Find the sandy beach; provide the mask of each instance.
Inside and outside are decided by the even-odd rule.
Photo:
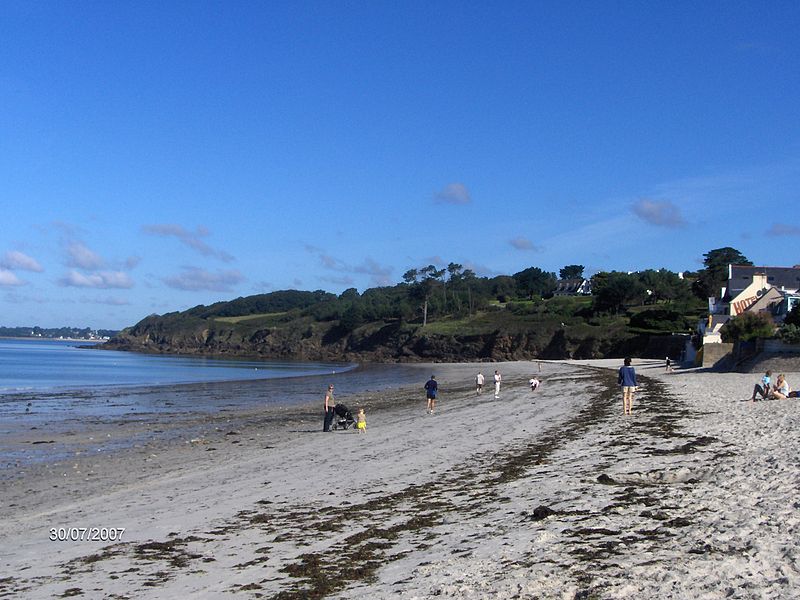
[[[623,417],[614,361],[550,362],[532,362],[432,365],[442,390],[435,415],[426,415],[423,386],[339,399],[367,411],[368,432],[361,435],[352,430],[322,433],[322,392],[319,405],[199,416],[174,431],[164,422],[90,425],[67,441],[38,430],[15,441],[19,444],[69,444],[69,457],[10,471],[0,492],[0,598],[299,598],[787,598],[800,596],[800,438],[797,400],[748,402],[757,375],[678,370],[665,374],[662,362],[634,360],[640,383],[632,417]],[[140,443],[115,451],[97,452],[97,440],[109,435],[136,436]],[[488,384],[495,367],[504,374],[500,398],[495,400]],[[472,383],[479,368],[488,379],[484,394],[477,397]],[[87,536],[93,528],[117,540],[50,539]],[[527,380],[537,374],[544,383],[532,393]],[[791,385],[800,386],[800,373],[786,373]]]

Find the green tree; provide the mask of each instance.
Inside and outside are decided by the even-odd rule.
[[[703,255],[705,268],[700,270],[692,288],[694,293],[702,300],[716,296],[728,280],[728,265],[732,264],[741,265],[753,265],[741,252],[731,247],[725,247],[712,250]]]
[[[554,273],[547,272],[537,267],[530,267],[512,275],[519,293],[527,297],[531,298],[536,295],[543,296],[552,293],[556,286],[557,281]]]
[[[656,303],[663,301],[669,302],[675,300],[682,300],[688,298],[691,293],[690,285],[676,273],[665,269],[655,270],[650,269],[639,273],[639,279],[649,292],[649,302]]]
[[[364,317],[363,312],[357,304],[353,304],[344,311],[339,321],[339,325],[342,330],[346,332],[351,332],[359,326],[364,323]]]
[[[564,279],[574,279],[583,278],[584,266],[582,265],[567,265],[559,270],[559,278],[563,280]]]
[[[340,300],[353,301],[357,301],[360,296],[356,288],[348,288],[341,293],[339,297]]]
[[[491,293],[493,297],[501,302],[505,302],[516,296],[517,290],[517,281],[512,277],[502,275],[494,277],[490,280],[491,284]]]
[[[629,273],[615,272],[599,274],[593,278],[593,304],[595,312],[612,312],[616,314],[625,309],[627,305],[643,304],[646,297],[646,289],[637,276]]]
[[[404,273],[402,277],[405,283],[410,284],[416,283],[419,273],[417,269],[410,269]]]

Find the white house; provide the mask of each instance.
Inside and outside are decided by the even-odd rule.
[[[769,311],[779,323],[796,304],[800,304],[800,266],[788,267],[764,267],[740,265],[729,265],[727,285],[723,287],[719,298],[709,298],[709,314],[705,323],[701,323],[699,329],[703,336],[704,343],[721,343],[720,329],[730,319],[747,312],[756,312]]]
[[[589,279],[581,278],[575,278],[571,279],[566,279],[558,280],[554,294],[556,296],[566,296],[591,295],[591,284]]]

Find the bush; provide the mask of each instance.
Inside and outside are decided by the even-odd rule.
[[[789,312],[784,321],[784,324],[798,326],[800,326],[800,304],[798,304]]]
[[[779,330],[779,337],[784,343],[791,344],[800,344],[800,326],[792,324],[786,324]]]
[[[686,320],[682,314],[674,310],[662,309],[650,309],[633,315],[630,320],[630,326],[643,329],[667,332],[674,331],[682,331],[687,329],[687,325]]]
[[[720,332],[722,337],[723,342],[747,341],[757,338],[769,338],[774,336],[775,326],[771,316],[767,313],[748,313],[743,314],[728,321],[722,328]]]

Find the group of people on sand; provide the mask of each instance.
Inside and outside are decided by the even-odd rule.
[[[324,415],[323,432],[330,432],[336,416],[336,404],[334,396],[334,385],[330,384],[324,398]],[[431,375],[430,379],[425,383],[424,387],[426,394],[426,414],[434,414],[439,387],[435,375]],[[355,419],[356,429],[360,432],[366,432],[366,420],[364,408],[360,408]],[[498,369],[494,371],[494,398],[499,399],[502,376]],[[478,372],[475,379],[476,394],[481,396],[485,379],[482,372]],[[529,380],[530,391],[534,392],[541,386],[541,381],[535,376]]]
[[[787,380],[784,374],[779,374],[774,384],[772,382],[772,374],[771,370],[767,370],[765,374],[758,383],[755,384],[750,401],[753,402],[757,400],[757,396],[761,395],[761,399],[779,399],[796,398],[800,394],[796,391],[791,391]]]
[[[425,385],[427,404],[427,414],[434,414],[436,398],[438,391],[438,384],[433,374],[430,379]],[[499,400],[502,381],[502,374],[496,369],[493,376],[494,382],[494,398]],[[485,378],[481,370],[479,371],[475,378],[476,395],[482,395]],[[540,380],[535,376],[529,380],[529,385],[532,392],[535,392],[541,384]]]
[[[502,380],[502,376],[498,370],[495,370],[494,375],[494,380],[495,390],[494,395],[495,399],[499,399],[500,389]],[[483,391],[483,387],[485,380],[483,373],[479,371],[477,375],[475,380],[476,390],[476,395],[481,395]]]
[[[502,376],[498,369],[494,371],[494,398],[499,399],[502,380]],[[485,379],[482,372],[478,372],[475,381],[477,396],[482,394]],[[535,392],[541,384],[541,381],[535,376],[529,380],[529,384],[531,391]]]
[[[324,410],[325,412],[323,428],[323,432],[332,432],[331,427],[336,416],[336,405],[334,393],[334,385],[330,384],[324,398]],[[358,433],[366,433],[366,423],[365,410],[361,406],[355,418],[355,423]]]

